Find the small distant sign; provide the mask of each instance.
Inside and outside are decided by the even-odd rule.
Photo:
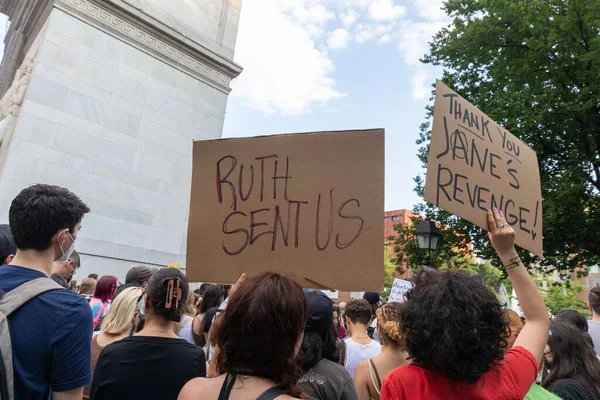
[[[393,283],[392,289],[389,297],[387,302],[403,302],[406,300],[405,296],[408,291],[412,288],[412,283],[408,281],[396,278]]]

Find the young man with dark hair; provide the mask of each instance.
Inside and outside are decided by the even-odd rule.
[[[69,257],[66,261],[55,261],[53,264],[53,269],[52,271],[53,275],[57,275],[63,278],[67,283],[71,282],[72,278],[80,266],[80,256],[74,249]]]
[[[16,247],[13,240],[9,225],[2,224],[4,225],[0,225],[0,265],[9,264],[12,260],[16,252]]]
[[[588,325],[589,329],[588,332],[594,343],[594,347],[596,352],[600,357],[600,287],[596,287],[591,289],[588,295],[589,309],[592,313],[592,319],[588,321]]]
[[[15,399],[48,399],[52,392],[52,400],[81,399],[84,386],[91,381],[91,353],[92,319],[90,307],[84,298],[70,291],[58,288],[38,295],[24,304],[9,315],[8,322],[10,327],[14,377],[13,382]],[[31,281],[51,276],[54,261],[67,261],[72,254],[83,216],[90,210],[76,195],[61,187],[39,184],[25,189],[13,200],[9,212],[9,221],[17,251],[10,264],[0,268],[0,288],[7,298],[12,291]]]
[[[344,321],[348,332],[348,336],[344,341],[344,346],[341,357],[343,364],[349,372],[350,376],[354,378],[355,369],[360,362],[375,357],[381,353],[381,345],[376,341],[369,337],[367,330],[372,320],[372,306],[364,299],[348,301],[344,317]]]

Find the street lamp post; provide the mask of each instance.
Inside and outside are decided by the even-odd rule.
[[[427,251],[426,258],[424,264],[425,267],[431,267],[430,255],[432,251],[436,251],[442,239],[442,234],[428,215],[418,226],[416,230],[416,237],[419,250]]]

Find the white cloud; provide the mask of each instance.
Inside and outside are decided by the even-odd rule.
[[[393,30],[393,24],[369,24],[359,23],[356,27],[354,38],[355,41],[360,44],[364,44],[373,41],[379,37],[383,36]]]
[[[419,21],[406,20],[400,22],[398,32],[398,49],[402,55],[404,62],[409,68],[411,72],[412,96],[415,100],[422,101],[427,99],[431,92],[429,77],[425,71],[426,67],[422,66],[419,60],[425,56],[429,51],[429,43],[433,40],[433,36],[450,22],[450,20],[441,9],[444,0],[411,0],[416,10],[416,13],[421,17]]]
[[[420,64],[419,60],[428,52],[429,48],[428,42],[431,42],[433,37],[447,23],[441,21],[427,22],[402,21],[399,28],[400,40],[398,44],[398,48],[402,55],[406,64],[415,66]]]
[[[362,44],[366,43],[374,39],[376,36],[375,30],[373,26],[369,24],[358,24],[355,32],[354,39],[357,43]]]
[[[346,12],[342,14],[341,14],[340,18],[344,26],[347,28],[351,26],[356,22],[359,17],[358,13],[354,11],[350,10]]]
[[[328,48],[334,50],[340,50],[346,48],[349,40],[349,34],[347,30],[343,28],[338,28],[330,33],[327,42]]]
[[[379,38],[377,43],[380,44],[386,44],[391,42],[392,40],[392,39],[391,35],[387,34],[385,34]]]
[[[417,73],[412,76],[412,95],[415,100],[426,100],[431,91],[431,90],[427,85],[427,81],[428,77],[427,74],[420,72]]]
[[[389,21],[396,20],[402,17],[406,12],[406,7],[395,5],[392,0],[372,0],[369,6],[368,10],[369,16],[372,20],[379,21]]]
[[[284,0],[284,7],[281,8],[285,11],[289,11],[292,16],[300,23],[323,24],[336,17],[334,13],[326,9],[324,5],[319,2],[311,2],[304,1],[304,5],[301,1],[288,2],[287,4]],[[311,4],[305,4],[307,3],[313,3]]]
[[[446,19],[447,17],[445,13],[442,9],[442,5],[445,0],[412,0],[412,4],[413,3],[419,15],[425,19],[430,20],[437,20],[437,21]]]
[[[315,5],[318,1],[310,0],[290,0],[287,4],[280,0],[245,0],[239,28],[235,60],[245,68],[239,78],[234,81],[232,96],[244,99],[247,106],[269,114],[297,115],[310,112],[315,104],[320,105],[347,95],[335,89],[335,81],[330,75],[334,69],[333,63],[325,51],[320,50],[311,31],[314,26],[322,28],[322,24],[330,18],[329,14]],[[304,20],[308,15],[319,16],[321,22],[315,25],[314,20]],[[308,11],[297,10],[297,7],[313,7]]]

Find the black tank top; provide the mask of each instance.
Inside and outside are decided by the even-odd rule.
[[[227,374],[223,384],[219,395],[218,400],[228,400],[232,389],[235,382],[237,378],[237,374]],[[276,387],[272,387],[261,394],[256,400],[272,400],[285,393],[280,388]]]

